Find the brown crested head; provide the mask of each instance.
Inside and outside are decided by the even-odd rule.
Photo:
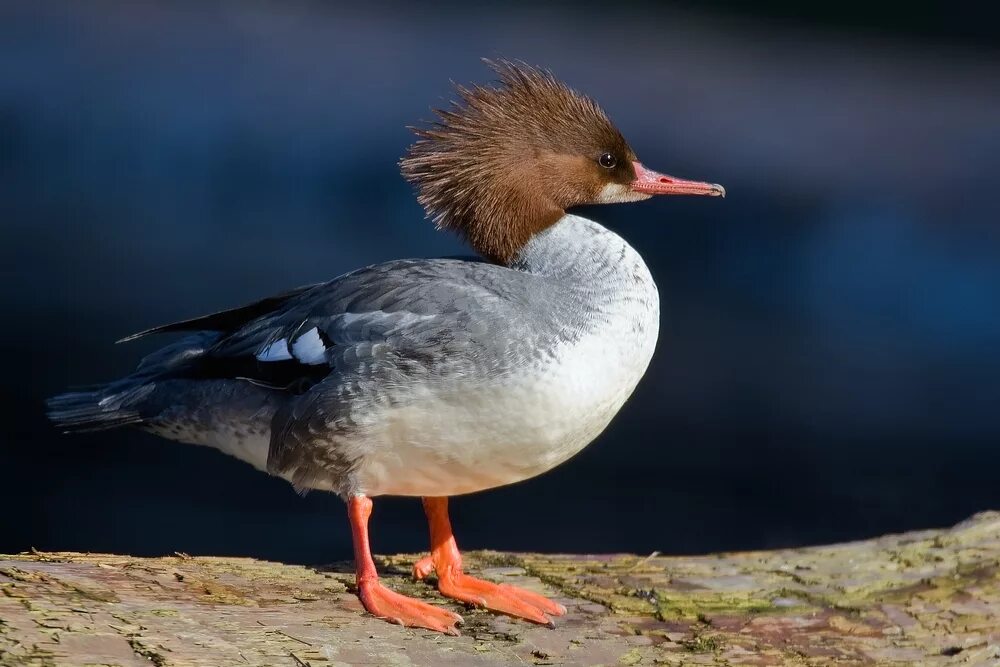
[[[646,170],[637,160],[632,149],[596,103],[566,86],[546,71],[518,63],[502,60],[488,63],[500,77],[498,87],[456,87],[460,99],[447,110],[435,110],[439,120],[429,128],[413,130],[419,137],[400,162],[403,176],[417,187],[418,199],[439,228],[456,229],[485,259],[509,265],[530,238],[559,220],[569,207],[586,204],[636,201],[657,194],[723,194],[722,186],[684,181]]]

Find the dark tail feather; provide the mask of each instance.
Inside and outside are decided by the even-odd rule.
[[[75,392],[63,394],[47,400],[47,415],[57,426],[67,432],[84,432],[105,430],[128,425],[142,424],[143,419],[139,412],[138,407],[154,388],[154,384],[138,384],[125,380],[120,382],[116,382],[93,391]]]
[[[81,432],[105,430],[128,425],[137,425],[154,416],[162,406],[150,403],[151,395],[159,383],[199,361],[206,348],[220,335],[212,331],[184,338],[154,352],[143,359],[135,373],[122,379],[105,384],[88,386],[47,400],[47,415],[54,424],[66,432]]]

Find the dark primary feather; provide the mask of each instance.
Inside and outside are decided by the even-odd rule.
[[[259,361],[254,354],[237,356],[202,354],[199,363],[186,365],[184,371],[174,376],[190,379],[232,379],[249,381],[263,387],[297,393],[304,391],[328,374],[330,368],[325,365],[307,365],[294,360],[266,362]],[[151,328],[120,339],[118,343],[128,342],[150,335],[163,333],[208,331],[221,332],[224,336],[233,334],[254,320],[280,310],[289,300],[318,286],[314,284],[300,287],[235,308]],[[158,358],[156,353],[142,362],[148,367]]]
[[[231,331],[241,326],[250,320],[278,309],[289,299],[313,288],[316,284],[299,287],[281,294],[265,298],[247,305],[185,320],[158,326],[127,336],[115,342],[121,343],[128,342],[150,335],[162,333],[186,331]]]

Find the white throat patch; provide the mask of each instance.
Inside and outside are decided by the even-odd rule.
[[[594,203],[620,203],[640,201],[650,198],[652,195],[637,192],[631,189],[629,186],[616,183],[609,183],[604,186],[598,194]]]

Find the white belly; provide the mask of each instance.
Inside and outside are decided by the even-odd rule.
[[[434,496],[464,494],[520,481],[542,474],[576,454],[600,434],[629,397],[648,365],[656,339],[656,318],[638,340],[620,331],[610,336],[592,335],[572,345],[547,366],[497,385],[479,386],[472,384],[464,390],[446,394],[427,393],[405,406],[374,415],[368,434],[370,449],[356,473],[360,491],[369,495]]]

